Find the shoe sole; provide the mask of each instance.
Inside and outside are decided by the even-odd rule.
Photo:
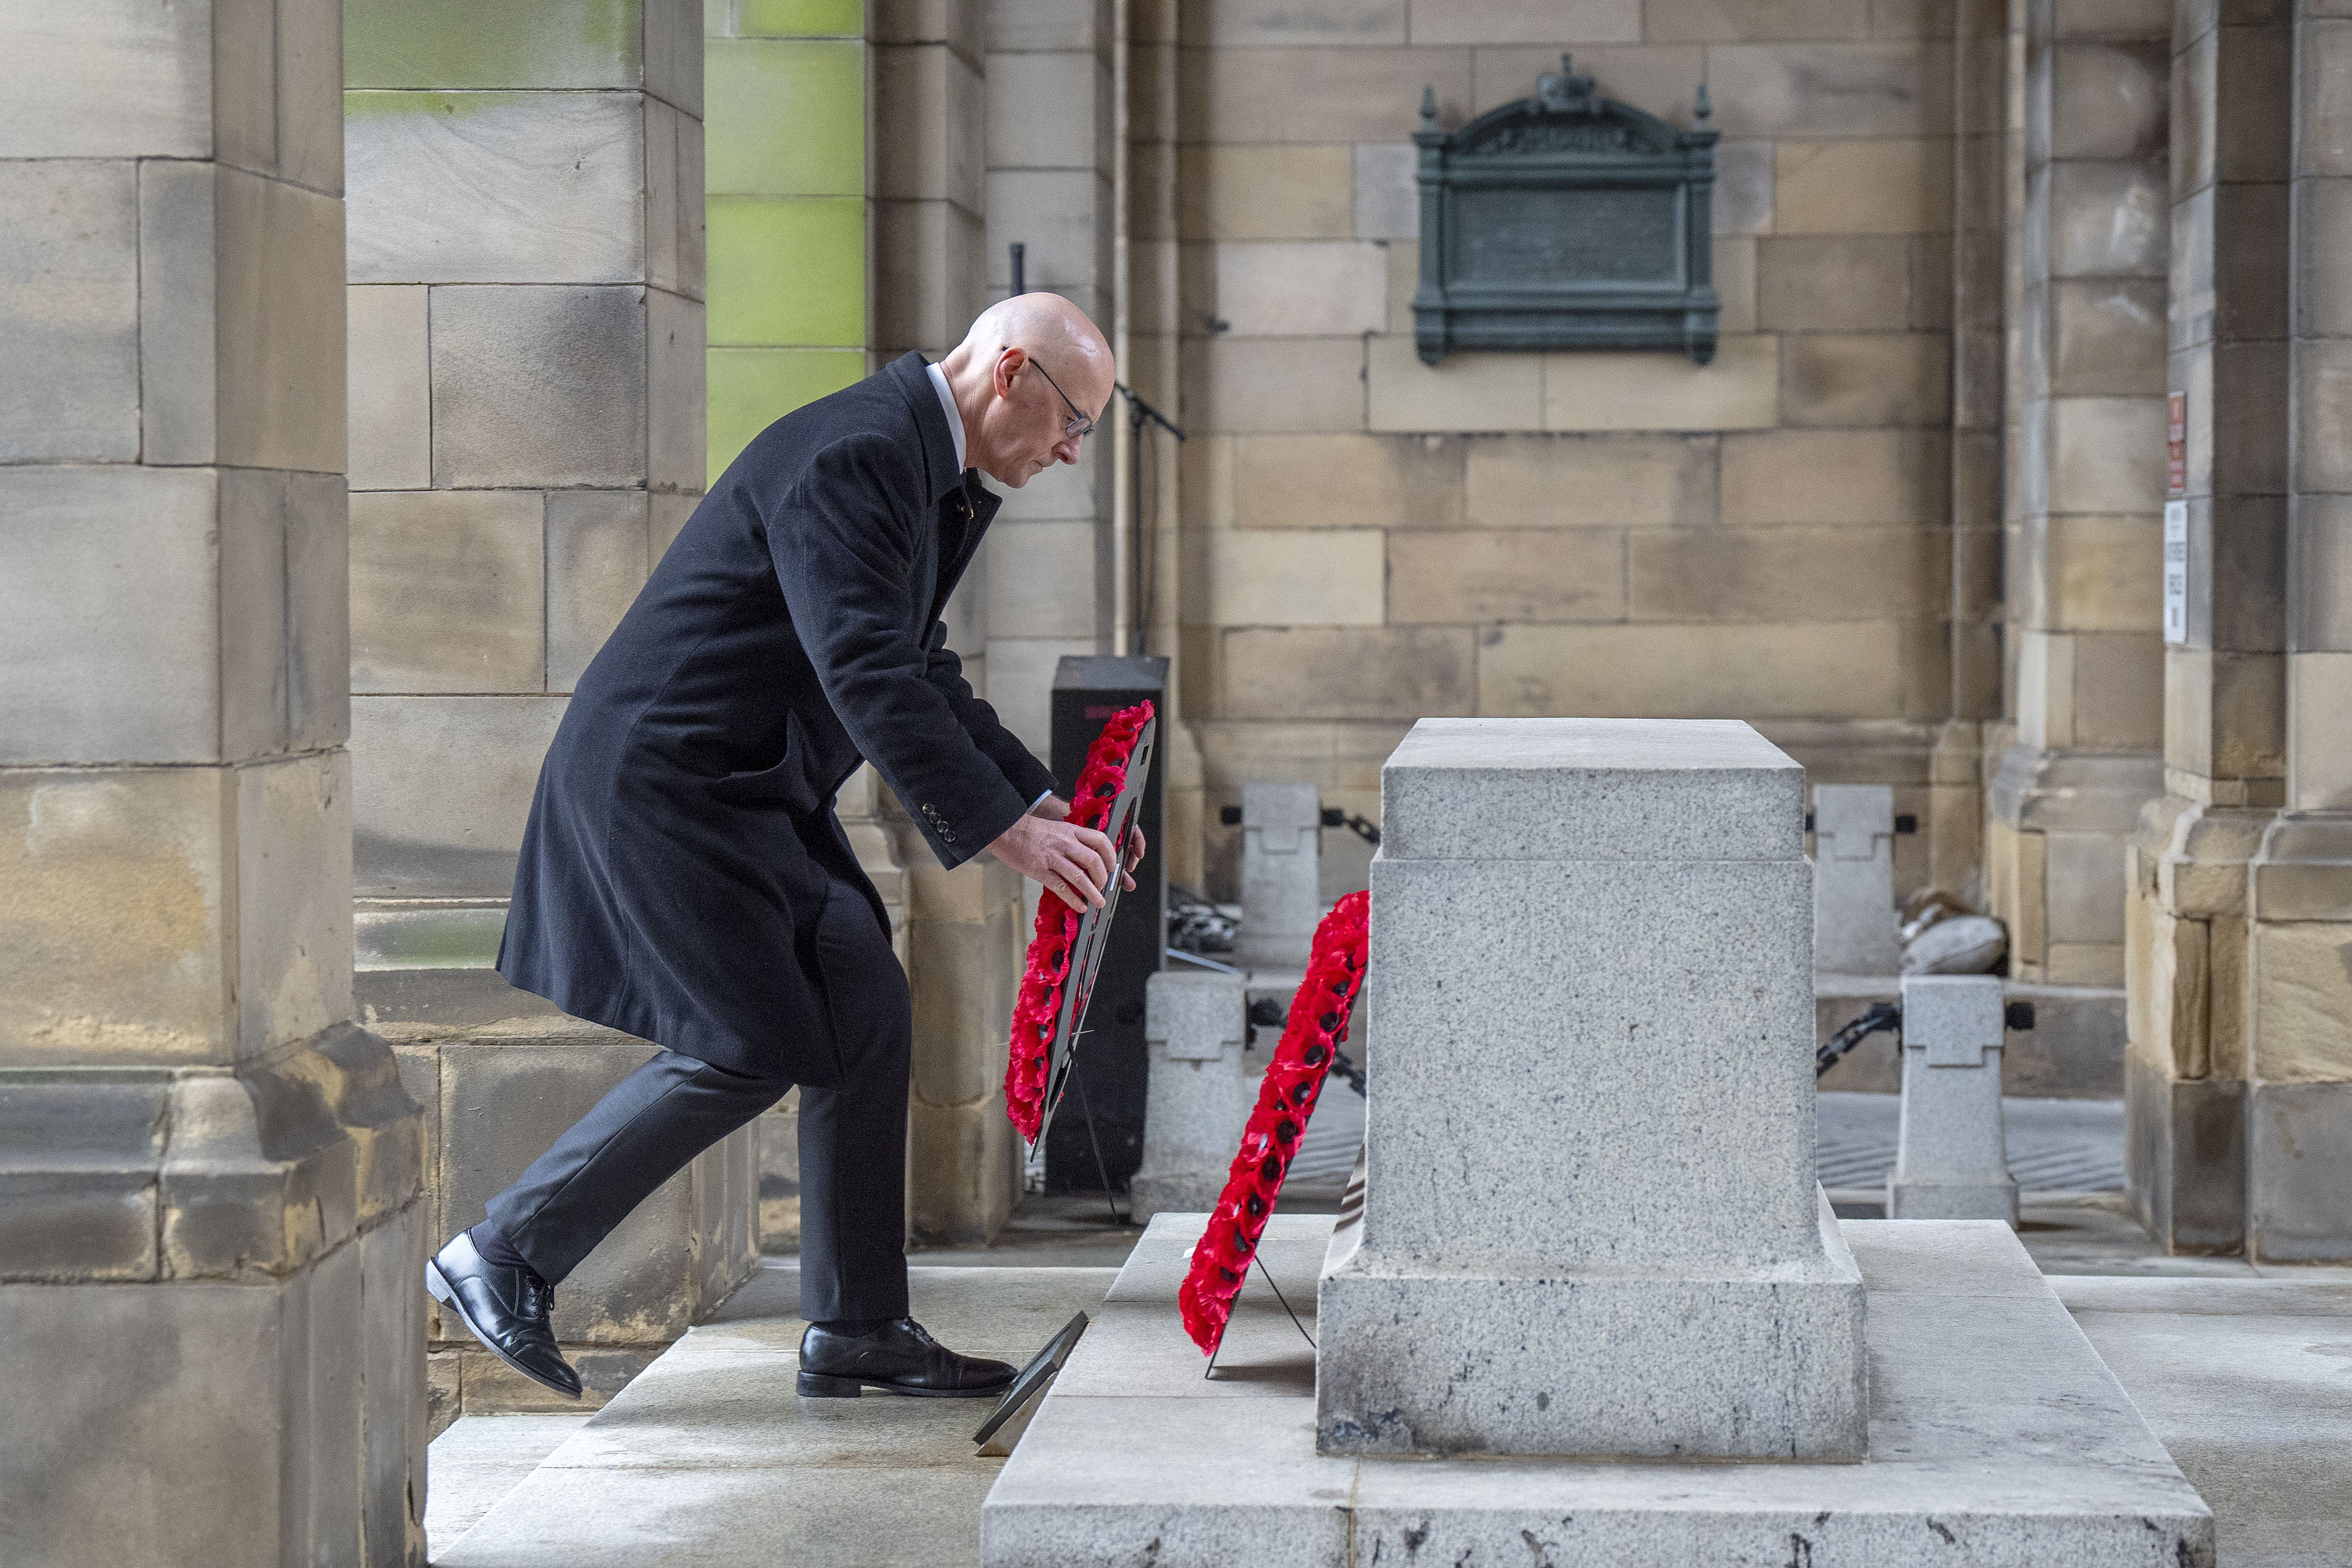
[[[837,1376],[802,1372],[797,1374],[797,1392],[801,1396],[817,1398],[859,1398],[866,1387],[901,1396],[943,1398],[1001,1398],[1012,1385],[1012,1381],[986,1387],[969,1389],[926,1389],[891,1384],[886,1381]]]
[[[474,1321],[436,1262],[428,1260],[426,1282],[429,1295],[452,1311],[481,1345],[514,1371],[551,1392],[573,1400],[582,1398],[582,1391],[564,1387],[525,1366],[489,1339]]]

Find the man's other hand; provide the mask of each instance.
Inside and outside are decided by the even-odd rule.
[[[1130,830],[1121,872],[1121,890],[1132,891],[1138,886],[1131,874],[1145,855],[1145,837],[1139,826]],[[1068,802],[1050,794],[1032,807],[1028,817],[1057,824],[1066,823],[1071,809]],[[1055,884],[1006,857],[1004,851],[1014,832],[1009,829],[990,849],[1027,877],[1051,887]],[[1108,837],[1098,833],[1088,833],[1088,837],[1102,847],[1108,847]],[[1078,901],[1056,890],[1072,908],[1082,907]],[[1101,901],[1098,895],[1093,901],[1098,907]],[[1105,884],[1098,880],[1094,885],[1098,889]]]
[[[1045,816],[1047,806],[1063,804],[1048,799],[1032,814],[1020,817],[988,847],[1000,861],[1036,882],[1074,910],[1099,909],[1106,903],[1103,894],[1115,862],[1115,849],[1107,835],[1066,822],[1066,805],[1059,816]],[[1132,879],[1123,879],[1123,887],[1132,888]]]

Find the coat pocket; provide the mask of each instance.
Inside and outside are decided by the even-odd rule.
[[[798,815],[812,814],[817,807],[817,791],[809,779],[810,748],[797,714],[787,714],[785,752],[778,763],[761,769],[730,773],[711,784],[712,795],[727,804],[752,809],[780,809]]]

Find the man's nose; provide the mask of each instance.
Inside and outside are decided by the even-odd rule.
[[[1079,459],[1082,451],[1083,438],[1066,437],[1054,446],[1053,452],[1057,460],[1066,464],[1075,465]]]

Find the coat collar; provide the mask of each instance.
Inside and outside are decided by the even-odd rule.
[[[929,500],[936,503],[962,486],[962,475],[955,460],[954,441],[942,407],[927,374],[926,362],[919,353],[911,351],[887,365],[884,372],[907,405],[918,426],[924,458]]]

